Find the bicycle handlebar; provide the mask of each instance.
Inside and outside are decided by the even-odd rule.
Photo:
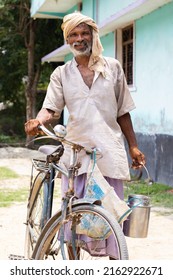
[[[66,134],[66,130],[64,126],[57,124],[59,125],[56,125],[53,129],[55,133],[54,133],[49,130],[43,125],[39,125],[38,128],[43,131],[46,135],[53,139],[58,141],[69,145],[72,146],[76,145],[80,147],[79,148],[83,149],[84,147],[78,144],[76,144],[72,142],[65,139]]]
[[[38,128],[40,130],[46,134],[46,135],[55,140],[59,140],[57,136],[49,130],[43,125],[39,125]]]
[[[86,151],[86,153],[91,154],[93,153],[94,149],[82,146],[82,145],[75,143],[72,142],[64,138],[66,137],[67,132],[64,126],[58,124],[53,128],[54,132],[54,133],[49,130],[43,125],[39,125],[38,128],[42,131],[48,136],[53,139],[65,144],[70,145],[68,146],[74,147],[79,150],[83,150],[82,149]],[[101,153],[97,148],[97,153],[98,151],[101,156]]]

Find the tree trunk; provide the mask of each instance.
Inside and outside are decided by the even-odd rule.
[[[35,36],[36,20],[35,22],[32,18],[30,21],[29,28],[29,42],[25,45],[27,45],[28,55],[28,77],[25,91],[26,103],[26,121],[36,117],[36,91],[39,78],[40,74],[40,65],[37,65],[37,68],[34,64],[34,56],[35,40]],[[26,141],[29,142],[34,137],[27,136],[27,137]]]

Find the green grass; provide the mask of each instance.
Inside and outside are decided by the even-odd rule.
[[[17,202],[22,202],[27,201],[28,193],[29,192],[25,189],[14,189],[16,190],[10,189],[1,189],[0,192],[0,207],[7,207]]]
[[[24,187],[25,188],[20,188],[16,189],[8,188],[6,186],[6,182],[5,182],[7,179],[13,181],[13,179],[20,178],[21,178],[22,181],[22,176],[20,176],[12,170],[10,168],[4,167],[0,167],[0,179],[2,183],[4,180],[4,187],[0,189],[0,207],[8,207],[15,203],[26,202],[28,198],[29,192],[29,186],[30,182],[28,178],[28,188]],[[60,185],[59,181],[60,180],[56,181],[54,192],[54,197],[55,199],[60,198]]]
[[[127,199],[128,195],[131,194],[139,194],[146,195],[150,197],[151,205],[156,207],[160,207],[173,208],[173,188],[163,184],[154,183],[150,185],[142,181],[138,181],[140,182],[131,182],[126,183],[125,194],[125,199]]]
[[[4,181],[4,186],[3,190],[1,187],[0,192],[0,207],[6,207],[16,202],[22,202],[27,200],[28,194],[28,192],[25,187],[25,189],[16,189],[6,188],[5,184],[5,180],[9,179],[12,180],[20,177],[17,173],[10,169],[10,168],[2,166],[1,168],[0,166],[0,178],[1,182]],[[22,181],[22,178],[21,179]]]
[[[0,180],[15,178],[18,178],[19,176],[17,173],[10,169],[6,167],[0,167]]]

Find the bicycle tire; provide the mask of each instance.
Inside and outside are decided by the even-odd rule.
[[[34,180],[28,200],[27,213],[26,229],[25,236],[25,245],[24,254],[27,259],[30,259],[32,255],[36,242],[40,235],[46,221],[43,220],[44,214],[43,216],[43,205],[44,203],[44,208],[46,207],[46,203],[43,202],[46,196],[47,196],[45,192],[46,188],[43,188],[44,184],[46,184],[45,180],[46,176],[46,172],[40,171],[36,176]],[[44,209],[45,212],[47,210],[45,209]]]
[[[43,230],[33,252],[32,259],[39,260],[43,260],[49,259],[60,260],[69,259],[69,255],[67,251],[67,246],[66,248],[67,241],[64,239],[65,248],[66,252],[66,257],[62,256],[61,249],[62,245],[59,240],[59,233],[61,226],[61,212],[59,212],[50,219],[48,223]],[[123,233],[121,227],[115,219],[104,209],[100,206],[92,204],[87,204],[83,205],[81,204],[79,205],[73,205],[70,213],[68,208],[67,210],[66,220],[71,220],[71,213],[73,216],[78,215],[82,215],[87,213],[95,215],[102,219],[107,223],[111,230],[111,235],[107,240],[101,240],[101,242],[107,242],[107,245],[110,241],[109,238],[113,238],[116,245],[118,254],[117,254],[115,259],[126,260],[128,259],[128,251],[124,234]],[[103,254],[103,251],[100,255],[99,252],[95,253],[98,248],[94,247],[93,253],[88,253],[88,249],[84,241],[87,237],[83,235],[76,234],[80,239],[75,240],[75,246],[80,247],[80,260],[84,259],[86,260],[90,259],[95,260],[100,260],[100,258],[104,258],[115,257],[110,254]],[[100,243],[92,237],[92,239],[90,237],[91,244],[95,246]],[[107,250],[112,250],[112,247],[108,248],[107,246]],[[83,237],[81,241],[81,236]],[[112,241],[110,245],[112,246]],[[76,248],[76,252],[78,251]]]

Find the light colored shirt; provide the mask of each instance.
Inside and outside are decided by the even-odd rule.
[[[111,178],[122,179],[129,179],[129,170],[127,156],[124,145],[124,138],[120,127],[117,122],[117,118],[125,114],[135,108],[135,106],[127,85],[121,65],[115,58],[105,58],[105,70],[104,75],[96,71],[91,89],[86,85],[78,69],[77,64],[74,58],[62,66],[57,67],[52,74],[45,99],[43,104],[43,108],[51,109],[60,116],[65,105],[69,113],[69,117],[67,125],[67,134],[66,139],[87,147],[96,147],[100,149],[102,153],[102,158],[98,159],[97,164],[103,175]],[[78,174],[87,173],[90,157],[82,150],[79,155],[79,160],[82,164]],[[61,159],[62,164],[68,167],[69,165],[69,158],[70,148],[65,147],[65,152]]]

